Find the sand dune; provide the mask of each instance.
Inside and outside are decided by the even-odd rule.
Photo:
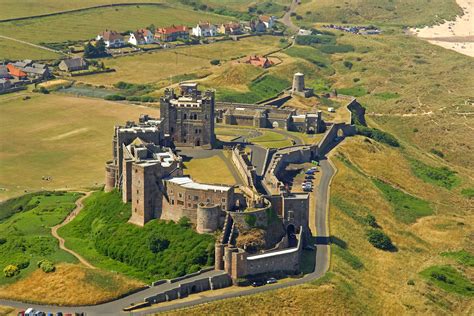
[[[441,46],[445,48],[454,50],[458,52],[469,56],[474,57],[474,0],[456,0],[459,6],[463,9],[464,13],[462,16],[457,16],[455,21],[447,21],[444,23],[439,25],[417,29],[411,29],[412,33],[421,38],[428,40],[430,43]]]

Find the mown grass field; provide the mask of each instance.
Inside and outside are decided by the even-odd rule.
[[[218,184],[235,185],[239,179],[235,179],[228,166],[220,156],[216,155],[209,158],[194,158],[187,162],[184,162],[184,174],[190,176],[194,181],[204,183],[214,184]],[[230,159],[228,154],[224,159]]]
[[[0,199],[22,194],[26,191],[34,191],[43,189],[76,188],[91,187],[103,183],[105,161],[112,157],[111,144],[114,125],[122,124],[128,120],[138,120],[139,114],[148,113],[153,116],[159,116],[159,111],[149,108],[127,105],[95,99],[79,98],[52,94],[48,95],[30,94],[22,92],[0,96],[0,188]],[[22,101],[24,95],[32,96],[30,100]],[[52,177],[51,181],[42,180],[43,176]]]
[[[443,1],[445,0],[401,0],[396,2],[389,0],[372,0],[354,1],[332,0],[310,0],[304,1],[297,9],[297,13],[304,18],[298,23],[311,23],[320,22],[339,23],[366,24],[407,25],[429,25],[443,21],[445,19],[452,19],[457,14],[461,12],[455,0]]]
[[[81,77],[77,77],[77,80],[97,85],[111,85],[117,82],[122,81],[137,83],[144,83],[157,82],[163,80],[169,85],[172,82],[168,81],[174,77],[204,71],[211,73],[215,71],[219,71],[220,66],[211,66],[210,61],[214,59],[227,60],[252,54],[265,54],[279,47],[278,37],[263,36],[261,37],[252,37],[243,39],[238,42],[226,41],[204,45],[186,47],[170,50],[162,50],[134,56],[119,57],[115,58],[102,60],[106,66],[116,69],[116,72]]]
[[[186,8],[176,8],[165,5],[142,5],[140,6],[134,6],[107,8],[92,9],[80,12],[70,13],[47,17],[29,19],[18,21],[0,23],[0,34],[4,34],[19,39],[35,43],[41,43],[60,42],[68,40],[86,40],[94,38],[98,33],[107,29],[122,32],[146,27],[153,23],[156,27],[182,24],[191,25],[196,23],[200,20],[208,20],[212,22],[226,21],[228,17],[217,16],[217,15],[194,11]]]

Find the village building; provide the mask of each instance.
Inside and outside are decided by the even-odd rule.
[[[230,22],[228,23],[222,24],[218,27],[217,31],[219,34],[232,35],[238,35],[243,33],[242,30],[240,23],[234,22]]]
[[[26,80],[27,78],[27,74],[19,68],[10,63],[10,64],[7,65],[7,68],[11,76],[12,76],[16,79],[22,80]]]
[[[155,33],[154,38],[159,41],[168,42],[175,41],[179,39],[183,39],[185,40],[189,38],[188,26],[178,25],[180,26],[171,25],[173,26],[162,28],[158,28]]]
[[[88,69],[88,65],[85,59],[80,57],[76,57],[78,58],[70,58],[62,60],[59,64],[58,67],[61,71],[70,72],[83,70],[87,70]]]
[[[6,65],[0,65],[0,79],[10,79],[13,77],[10,74]]]
[[[260,15],[259,18],[260,21],[265,25],[266,29],[272,29],[275,23],[276,19],[274,16],[272,16]]]
[[[267,57],[254,55],[252,55],[247,58],[246,63],[251,64],[251,65],[263,68],[267,68],[271,67],[274,63]]]
[[[199,22],[196,27],[192,27],[192,35],[198,37],[212,37],[217,35],[217,27],[209,22]]]
[[[150,30],[146,29],[140,29],[135,32],[130,33],[129,40],[128,38],[128,43],[129,43],[135,46],[140,45],[150,44],[154,42],[154,35]]]
[[[105,30],[97,35],[96,39],[97,41],[102,39],[104,42],[107,48],[116,48],[121,47],[125,45],[124,38],[121,34],[115,31],[109,30]]]
[[[2,93],[8,91],[10,88],[11,90],[12,85],[11,81],[9,79],[1,78],[0,79],[0,93]]]

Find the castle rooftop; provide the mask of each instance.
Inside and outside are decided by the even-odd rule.
[[[173,178],[169,178],[165,179],[165,180],[175,184],[177,184],[185,188],[192,189],[200,190],[215,191],[225,192],[230,190],[232,188],[228,186],[218,185],[203,184],[195,182],[189,177],[171,177]]]

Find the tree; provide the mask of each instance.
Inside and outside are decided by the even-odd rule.
[[[391,250],[395,248],[390,238],[384,233],[381,230],[377,229],[372,229],[367,232],[368,241],[375,247],[382,250]]]
[[[214,59],[210,61],[211,65],[219,65],[220,64],[220,60],[218,59]]]
[[[96,51],[96,55],[97,57],[104,56],[107,54],[106,49],[106,45],[103,39],[99,39],[101,40],[97,41],[95,47]]]
[[[88,42],[84,48],[84,57],[87,58],[91,58],[95,56],[96,52],[96,50],[94,46],[89,42]]]
[[[190,227],[191,223],[190,219],[188,217],[184,216],[182,217],[178,220],[177,224],[183,227]]]

